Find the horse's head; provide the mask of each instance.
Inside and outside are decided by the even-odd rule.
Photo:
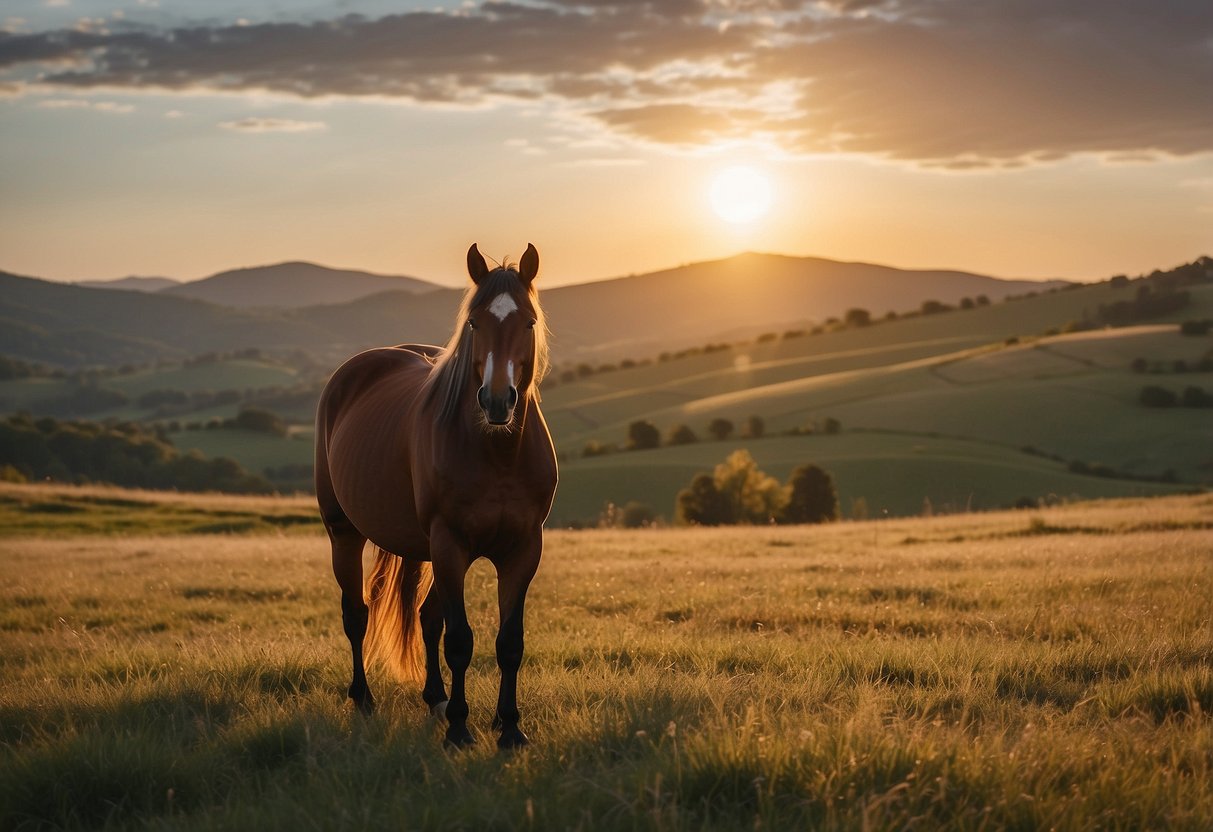
[[[536,366],[542,359],[543,320],[533,285],[539,266],[537,249],[529,244],[516,269],[503,266],[491,271],[474,243],[467,253],[468,272],[475,286],[464,325],[471,337],[471,356],[474,378],[480,382],[476,400],[490,426],[505,426],[511,424],[520,397],[527,394],[536,377]]]

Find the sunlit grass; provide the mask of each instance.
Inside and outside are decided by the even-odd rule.
[[[325,543],[318,535],[20,538],[0,539],[0,828],[571,829],[907,828],[1206,829],[1213,821],[1213,536],[1209,496],[1103,503],[1038,511],[799,528],[552,533],[528,606],[528,643],[519,696],[533,746],[514,757],[497,755],[489,725],[497,678],[492,649],[496,615],[491,567],[479,562],[469,576],[469,611],[478,640],[468,688],[477,748],[448,755],[416,692],[371,674],[382,708],[370,721],[354,715],[342,697],[349,663]]]

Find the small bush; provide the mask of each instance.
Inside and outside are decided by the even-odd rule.
[[[1139,400],[1141,404],[1148,407],[1161,408],[1172,407],[1177,404],[1178,398],[1174,392],[1155,385],[1149,385],[1142,388],[1139,394]]]

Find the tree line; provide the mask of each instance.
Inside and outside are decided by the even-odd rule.
[[[174,447],[163,432],[132,422],[110,424],[82,421],[59,421],[51,417],[34,418],[27,414],[17,414],[0,421],[0,466],[7,480],[51,480],[76,483],[105,483],[129,487],[239,493],[271,493],[275,489],[265,478],[248,472],[238,462],[226,457],[207,458],[198,451],[184,453]]]

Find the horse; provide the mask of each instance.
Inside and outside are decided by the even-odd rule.
[[[539,267],[538,251],[530,243],[516,266],[505,264],[491,271],[474,243],[466,253],[469,279],[452,336],[445,347],[411,344],[372,349],[354,355],[336,370],[321,394],[317,410],[315,476],[317,502],[331,545],[333,573],[340,588],[343,628],[351,649],[353,674],[347,695],[362,714],[371,715],[376,705],[366,675],[366,659],[381,659],[404,681],[424,680],[421,697],[434,715],[446,717],[445,746],[459,748],[476,742],[468,728],[465,677],[473,652],[473,636],[464,604],[465,575],[473,560],[484,556],[495,566],[498,582],[499,628],[495,646],[501,681],[493,723],[502,750],[530,743],[518,724],[517,679],[524,652],[523,624],[526,593],[542,556],[544,524],[552,504],[559,474],[553,444],[539,405],[538,384],[548,367],[547,330],[534,283]],[[373,566],[364,586],[362,552],[368,540],[374,548]],[[444,629],[443,653],[452,678],[448,698],[438,656]]]

